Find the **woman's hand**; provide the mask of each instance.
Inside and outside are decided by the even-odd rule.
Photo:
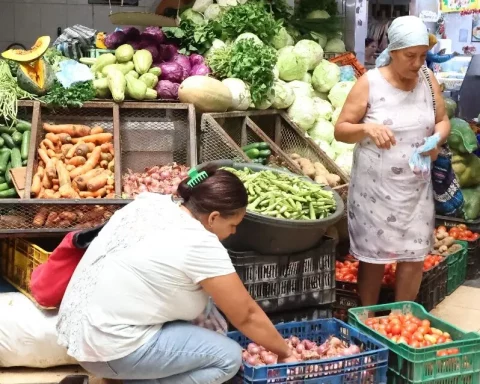
[[[379,124],[371,123],[365,123],[364,126],[364,131],[366,135],[372,139],[377,147],[381,149],[389,149],[393,146],[397,144],[393,133],[387,126]]]
[[[279,358],[278,361],[278,363],[290,363],[299,362],[297,361],[299,360],[292,355],[291,356],[283,358]]]
[[[427,152],[421,153],[422,156],[430,156],[431,160],[433,161],[437,160],[438,156],[440,152],[440,149],[437,147]]]

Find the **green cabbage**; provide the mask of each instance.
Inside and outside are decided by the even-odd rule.
[[[307,97],[296,97],[293,103],[288,110],[287,114],[292,121],[301,129],[305,131],[309,130],[313,127],[318,116],[316,112],[314,102],[311,98]]]
[[[311,32],[310,34],[314,40],[316,40],[319,45],[323,48],[324,50],[328,40],[326,35],[319,33],[315,32]]]
[[[206,20],[215,20],[217,19],[221,16],[222,12],[222,8],[217,4],[210,4],[204,13],[204,16]]]
[[[302,57],[306,60],[308,70],[312,70],[320,63],[323,58],[323,50],[321,46],[317,43],[311,40],[301,40],[294,46],[294,53]]]
[[[314,95],[314,91],[311,84],[309,83],[297,80],[295,80],[288,83],[295,95],[295,97],[307,97],[312,98]]]
[[[320,148],[322,150],[325,152],[327,156],[333,160],[335,160],[336,156],[337,156],[335,152],[331,147],[330,144],[325,141],[321,140],[315,140],[315,142]]]
[[[308,19],[326,19],[330,18],[330,17],[329,13],[324,10],[314,10],[310,12],[309,12],[306,17]]]
[[[353,153],[352,151],[348,151],[338,155],[335,160],[335,162],[346,174],[350,175],[353,162]]]
[[[247,110],[251,103],[251,97],[250,92],[247,85],[240,79],[236,78],[227,78],[221,82],[229,89],[232,96],[232,105],[231,110]]]
[[[293,47],[285,47],[280,50],[278,56],[277,65],[279,72],[279,78],[285,81],[300,80],[304,77],[307,71],[308,67],[307,61],[303,57],[296,54]]]
[[[326,119],[319,117],[316,122],[314,126],[308,132],[309,136],[315,141],[322,141],[327,143],[331,143],[334,139],[334,128],[333,124]]]
[[[355,144],[344,143],[342,142],[337,141],[334,139],[331,143],[332,148],[338,156],[344,153],[345,152],[350,152],[354,150]]]
[[[325,47],[325,52],[336,53],[342,53],[346,52],[346,48],[344,42],[339,38],[335,37],[328,41]]]
[[[311,84],[312,78],[311,74],[307,72],[301,80],[303,82],[305,82]]]
[[[319,117],[324,119],[325,120],[330,120],[332,116],[333,110],[333,108],[331,104],[327,101],[317,97],[314,97],[313,99],[317,113],[318,113]]]
[[[196,0],[193,5],[192,8],[192,10],[196,12],[203,13],[206,11],[209,6],[213,4],[213,0]]]
[[[314,70],[312,78],[312,84],[315,90],[319,92],[329,92],[335,84],[339,82],[340,78],[340,69],[337,65],[326,60],[322,60],[318,66]]]
[[[254,42],[260,45],[263,45],[263,43],[260,38],[256,35],[252,33],[247,32],[242,34],[241,34],[236,38],[235,43],[245,39],[250,39],[254,40]]]
[[[272,41],[271,39],[271,44],[274,48],[278,50],[287,46],[293,46],[294,42],[293,38],[289,35],[285,27],[282,27],[279,31],[277,35],[273,37]]]
[[[328,93],[319,92],[314,89],[313,96],[313,97],[317,97],[322,99],[323,100],[329,101],[328,100]]]
[[[329,93],[328,97],[332,105],[336,108],[341,108],[344,104],[347,97],[352,88],[356,83],[352,81],[341,81],[333,86]]]
[[[199,13],[195,11],[191,8],[190,8],[186,10],[181,14],[180,18],[184,20],[189,20],[195,24],[200,25],[204,24],[205,20],[203,16]]]
[[[273,108],[278,109],[285,109],[291,106],[295,99],[295,95],[291,87],[286,83],[280,80],[274,82],[273,88],[274,98],[273,96],[272,104]]]

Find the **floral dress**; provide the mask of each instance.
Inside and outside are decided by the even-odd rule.
[[[386,125],[393,131],[397,144],[389,150],[378,149],[371,139],[367,138],[357,144],[355,148],[348,200],[349,229],[351,254],[362,261],[379,264],[406,261],[422,261],[431,249],[434,224],[434,205],[431,181],[423,179],[413,174],[409,166],[408,161],[414,149],[422,144],[424,139],[434,133],[435,121],[431,91],[424,77],[419,72],[419,82],[413,91],[405,91],[395,88],[384,78],[379,69],[374,69],[367,73],[369,84],[369,101],[363,123],[374,123]]]

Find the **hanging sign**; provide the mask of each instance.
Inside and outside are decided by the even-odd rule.
[[[440,5],[441,11],[445,13],[456,12],[460,12],[466,10],[470,10],[475,9],[479,7],[479,0],[439,0],[441,1]]]

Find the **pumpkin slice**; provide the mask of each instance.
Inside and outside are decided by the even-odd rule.
[[[17,73],[17,82],[20,88],[30,93],[37,95],[43,95],[51,89],[55,78],[54,72],[49,64],[41,58],[36,61],[29,63],[21,63],[18,68]]]
[[[49,46],[50,42],[50,36],[45,36],[38,38],[34,45],[28,50],[18,49],[11,49],[6,51],[1,54],[3,58],[11,60],[22,63],[26,63],[34,61],[41,57],[45,53]]]

